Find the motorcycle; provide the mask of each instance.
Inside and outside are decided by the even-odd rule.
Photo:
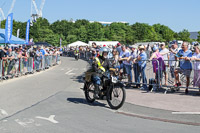
[[[75,55],[75,58],[78,62],[79,56],[79,54],[77,52]]]
[[[88,101],[86,102],[92,103],[96,100],[102,100],[106,99],[108,104],[109,105],[111,109],[116,109],[116,110],[122,107],[125,101],[126,95],[125,89],[123,84],[122,84],[120,80],[118,80],[118,73],[116,70],[116,69],[111,68],[109,72],[109,74],[103,74],[102,78],[101,79],[102,81],[100,86],[99,87],[100,91],[98,95],[99,95],[99,98],[97,99],[94,98],[94,91],[95,87],[93,81],[92,82],[92,77],[95,73],[90,70],[86,72],[84,79],[85,81],[83,90],[84,90],[86,100]]]

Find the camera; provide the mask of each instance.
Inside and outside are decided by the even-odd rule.
[[[183,54],[182,54],[178,52],[176,55],[176,57],[183,57]]]

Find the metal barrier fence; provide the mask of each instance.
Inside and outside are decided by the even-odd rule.
[[[0,60],[0,79],[1,81],[7,79],[24,75],[28,74],[32,74],[36,71],[44,70],[59,63],[60,59],[60,55],[59,54],[55,55],[57,54],[53,55],[48,55],[40,57],[34,57],[36,58],[31,57],[25,58],[27,57],[24,57],[16,59],[6,59]]]
[[[136,62],[130,66],[129,67],[128,69],[132,69],[130,70],[131,74],[131,81],[125,79],[123,82],[131,84],[136,86],[137,87],[142,88],[142,89],[151,91],[156,90],[160,90],[158,89],[162,87],[161,81],[160,79],[162,78],[161,73],[161,68],[158,60],[151,60],[151,61],[147,60],[144,60],[139,63],[140,62]],[[123,72],[127,74],[126,69],[127,71],[126,67],[128,66],[124,66],[120,69],[124,69]],[[154,68],[152,64],[152,61],[155,63],[157,64],[157,68]],[[126,78],[128,78],[127,76]]]
[[[80,59],[83,59],[88,60],[92,57],[92,53],[89,51],[79,51],[79,55]],[[65,55],[67,55],[69,57],[74,57],[75,56],[74,51],[75,50],[70,50],[66,52],[65,51]]]
[[[162,84],[161,82],[162,87],[164,87],[168,88],[168,90],[175,91],[180,89],[181,88],[196,89],[200,89],[200,61],[192,61],[182,60],[178,61],[174,60],[166,60],[164,61],[174,62],[170,67],[167,63],[166,67],[166,71],[162,71],[163,75],[164,77],[165,75],[166,72],[167,76],[167,81],[165,80],[165,78],[162,79]],[[188,69],[188,68],[180,68],[180,61],[183,61],[184,63],[185,64],[187,64],[191,66],[192,67]],[[178,82],[176,79],[176,75],[179,81],[180,84],[177,84]],[[175,76],[175,72],[173,71],[177,71],[177,73]],[[167,82],[167,83],[167,85],[165,85],[165,82]],[[187,83],[187,79],[188,81],[188,86]],[[184,67],[186,66],[184,64]],[[178,86],[175,86],[176,85]]]
[[[180,61],[171,60],[165,60],[162,62],[157,61],[159,60],[153,60],[149,61],[149,59],[146,64],[146,67],[142,67],[138,65],[138,63],[133,64],[133,68],[132,66],[133,72],[132,71],[133,78],[132,83],[136,85],[148,85],[150,90],[150,91],[162,89],[165,89],[165,93],[167,93],[169,90],[174,92],[174,91],[178,90],[177,91],[181,88],[188,89],[200,89],[200,61],[186,61],[184,62],[191,63],[191,69],[181,69],[178,64],[179,62]],[[170,65],[166,64],[165,66],[165,62],[167,61],[167,62],[171,61],[175,62],[175,65],[168,66]],[[141,82],[142,79],[146,79],[146,81],[144,83],[143,81]],[[176,86],[175,86],[178,82],[179,79],[180,83],[179,81],[180,84]],[[144,68],[144,72],[145,74],[142,73],[142,68]],[[177,76],[177,80],[175,80],[175,76]],[[175,71],[177,71],[177,74],[175,74]],[[188,81],[188,86],[187,83],[187,79]],[[180,85],[181,83],[181,87]]]

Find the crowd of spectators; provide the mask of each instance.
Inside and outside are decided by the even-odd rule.
[[[0,56],[2,76],[1,78],[14,77],[15,75],[15,77],[19,76],[19,72],[22,66],[23,66],[23,74],[26,74],[31,73],[35,71],[39,72],[41,70],[42,60],[46,59],[45,60],[47,64],[46,66],[46,70],[50,65],[49,62],[50,60],[46,58],[47,59],[43,58],[55,55],[57,59],[60,56],[56,56],[61,54],[61,49],[59,48],[54,47],[36,46],[19,46],[14,48],[12,47],[6,46],[4,47],[0,47]],[[32,71],[28,69],[33,69],[33,71]]]
[[[108,58],[111,60],[113,67],[118,68],[123,78],[124,75],[127,76],[128,81],[127,82],[127,86],[130,86],[134,82],[136,87],[148,91],[147,85],[148,80],[146,76],[146,71],[147,63],[153,67],[153,72],[155,76],[155,82],[159,83],[164,77],[164,82],[163,86],[168,86],[169,75],[172,80],[172,86],[179,87],[181,86],[180,78],[180,74],[184,76],[186,80],[185,93],[188,94],[188,89],[191,84],[195,87],[200,88],[200,45],[191,45],[187,42],[183,42],[183,44],[179,47],[176,41],[174,41],[167,45],[164,43],[154,44],[150,46],[150,44],[146,45],[141,45],[135,46],[137,45],[126,46],[119,43],[115,46],[110,45],[108,46],[104,45],[102,46],[98,46],[94,43],[90,46],[71,47],[68,49],[64,49],[65,53],[69,56],[73,56],[73,52],[69,52],[71,51],[78,50],[80,54],[80,58],[86,58],[87,60],[91,60],[99,56],[99,49],[102,47],[107,47],[109,50]],[[192,77],[193,81],[191,83],[190,79]],[[193,70],[194,74],[190,75]]]

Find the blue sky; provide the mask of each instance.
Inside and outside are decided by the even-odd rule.
[[[57,20],[65,19],[67,20],[74,19],[72,20],[81,19],[86,19],[92,21],[106,21],[110,22],[117,21],[125,21],[131,24],[136,22],[147,23],[151,25],[153,24],[160,23],[168,26],[174,31],[178,32],[184,29],[188,29],[190,31],[200,31],[200,0],[46,0],[43,11],[43,17],[47,18],[51,23]],[[31,0],[16,0],[15,6],[13,10],[14,15],[14,19],[21,21],[25,21],[29,19],[31,10]],[[12,0],[0,0],[0,6],[6,1],[5,5],[3,7],[5,14],[7,14],[11,4]],[[40,7],[41,0],[36,0],[38,7]]]

